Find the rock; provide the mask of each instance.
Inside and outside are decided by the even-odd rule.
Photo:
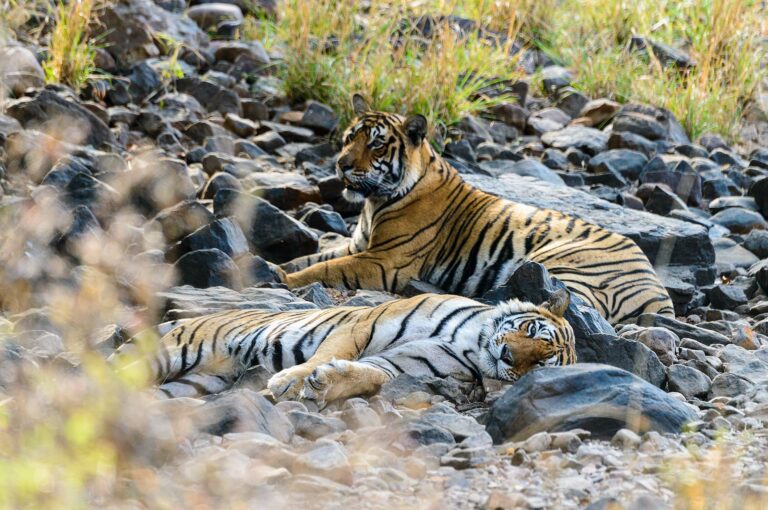
[[[666,137],[666,130],[664,126],[653,117],[641,113],[631,112],[620,112],[618,116],[613,121],[613,132],[630,132],[641,136],[652,141]]]
[[[207,35],[197,27],[193,21],[179,13],[171,13],[161,8],[150,0],[122,0],[122,2],[106,4],[98,19],[102,27],[110,27],[100,37],[99,41],[115,60],[120,68],[126,69],[136,62],[160,56],[163,36],[194,50],[203,47],[207,44]]]
[[[597,127],[611,120],[621,108],[620,104],[608,99],[603,98],[592,100],[585,104],[580,112],[577,120],[584,119],[583,124],[589,127]]]
[[[558,186],[565,186],[563,180],[554,172],[537,160],[531,159],[525,159],[520,161],[515,162],[507,160],[500,160],[484,162],[480,163],[480,167],[488,172],[492,175],[505,175],[510,173],[522,176],[527,176]]]
[[[751,184],[748,191],[748,195],[754,198],[760,212],[764,217],[768,217],[768,177],[766,177],[755,181]]]
[[[665,365],[671,365],[676,359],[675,353],[677,349],[677,346],[680,341],[678,336],[668,329],[657,327],[651,327],[642,329],[633,334],[628,335],[622,334],[621,337],[638,341],[652,350]]]
[[[658,170],[651,168],[657,161],[651,160],[640,177],[640,183],[659,183],[664,184],[686,203],[693,206],[697,206],[701,203],[702,195],[702,191],[701,176],[694,172],[686,172],[674,170]]]
[[[341,419],[327,417],[317,413],[306,412],[295,410],[287,413],[287,417],[293,425],[294,433],[307,439],[312,440],[316,440],[326,435],[342,431],[346,429],[345,423]]]
[[[631,374],[617,368],[594,364],[579,364],[563,367],[540,368],[525,375],[492,404],[487,421],[486,429],[497,444],[507,440],[522,440],[542,431],[556,432],[581,428],[589,431],[597,438],[609,439],[620,429],[629,426],[642,433],[651,430],[667,433],[678,433],[686,423],[697,419],[697,415],[691,408],[669,396],[661,390]]]
[[[407,374],[401,374],[383,385],[380,390],[378,396],[385,400],[395,402],[401,401],[411,394],[418,392],[423,392],[434,395],[439,395],[454,403],[461,404],[466,404],[468,401],[467,397],[462,393],[456,380],[451,378],[444,379],[433,377],[422,376],[418,377]]]
[[[601,363],[625,370],[643,379],[656,387],[663,387],[666,377],[664,366],[657,355],[648,347],[637,341],[620,338],[612,335],[594,334],[579,342],[577,337],[576,349],[578,361],[586,363]]]
[[[312,129],[320,133],[328,133],[334,130],[338,123],[338,117],[332,109],[324,104],[314,101],[309,101],[301,119],[300,124],[305,127]]]
[[[636,180],[649,160],[643,153],[626,149],[614,149],[600,153],[589,160],[588,167],[590,171],[599,173],[606,172],[615,172],[630,180]]]
[[[308,286],[293,290],[298,296],[305,300],[314,304],[320,308],[327,308],[331,307],[335,304],[329,295],[327,289],[318,282],[314,282]]]
[[[346,224],[340,214],[334,211],[330,211],[320,208],[314,208],[305,214],[301,219],[302,222],[313,228],[327,232],[333,232],[344,236],[348,236],[349,232]]]
[[[218,112],[222,114],[232,113],[240,116],[242,108],[239,97],[235,91],[206,79],[202,80],[198,78],[183,78],[175,81],[176,88],[180,92],[192,96],[209,112]]]
[[[546,149],[542,157],[541,162],[546,166],[554,170],[567,170],[569,166],[569,162],[566,156],[559,150],[549,148],[551,149]]]
[[[342,413],[341,418],[350,429],[355,430],[363,428],[380,426],[381,421],[377,413],[369,407],[352,407],[354,408],[345,409]]]
[[[37,129],[43,131],[60,140],[77,144],[81,143],[90,145],[97,148],[106,145],[114,145],[115,141],[109,128],[95,115],[84,107],[72,101],[66,100],[49,89],[43,89],[34,97],[27,97],[8,104],[6,113],[20,122],[25,129]]]
[[[562,110],[571,118],[576,118],[583,108],[589,102],[590,98],[572,87],[566,87],[558,91],[556,105]]]
[[[642,441],[641,437],[633,431],[629,429],[624,428],[617,431],[611,440],[611,445],[623,449],[632,449],[638,447]]]
[[[721,397],[739,397],[747,394],[754,384],[744,378],[732,373],[724,373],[716,376],[712,381],[711,388],[708,397],[710,399]]]
[[[649,52],[665,66],[672,66],[684,69],[694,68],[697,64],[684,52],[662,43],[649,38],[636,35],[632,35],[630,42],[630,49],[641,52],[647,55]]]
[[[653,314],[641,314],[637,320],[637,325],[644,327],[659,327],[667,329],[673,332],[679,337],[693,339],[705,345],[724,344],[730,343],[728,337],[719,333],[681,322],[671,318]]]
[[[343,446],[339,442],[324,440],[317,442],[314,448],[308,452],[298,456],[293,464],[291,471],[297,474],[310,474],[320,476],[334,481],[340,483],[351,485],[353,480],[353,470]]]
[[[526,124],[526,120],[530,114],[524,107],[513,103],[501,103],[491,108],[491,111],[495,118],[507,125],[515,128],[519,130],[523,130]]]
[[[748,300],[742,288],[734,285],[715,285],[708,293],[710,304],[717,309],[728,310],[733,310],[737,307],[746,304]]]
[[[672,210],[686,210],[687,208],[686,204],[675,194],[660,186],[654,186],[647,201],[645,203],[645,207],[649,212],[667,217]]]
[[[612,132],[607,143],[607,147],[611,149],[628,149],[640,152],[650,157],[657,151],[656,144],[640,135],[629,132]]]
[[[222,23],[233,22],[240,24],[243,20],[243,14],[240,8],[236,5],[232,5],[224,3],[209,3],[207,4],[201,4],[190,7],[187,12],[187,16],[191,19],[203,30],[207,31],[213,29],[217,29]]]
[[[571,84],[572,76],[570,72],[563,67],[556,65],[552,65],[543,68],[541,72],[541,77],[543,86],[546,93],[550,94],[561,88],[569,86]]]
[[[239,180],[234,176],[225,172],[218,172],[211,176],[210,178],[206,183],[202,193],[202,198],[210,200],[213,199],[218,192],[224,189],[228,189],[242,191],[242,186]]]
[[[421,420],[449,431],[458,443],[465,439],[484,432],[484,427],[475,420],[458,413],[450,407],[446,405],[437,404],[433,406],[422,415]]]
[[[723,361],[725,371],[743,378],[748,381],[754,384],[764,384],[768,382],[768,360],[763,360],[755,356],[754,352],[735,345],[730,344],[721,349],[718,354],[719,358]]]
[[[213,214],[200,202],[195,200],[187,200],[179,203],[160,212],[153,218],[152,223],[159,225],[166,240],[170,243],[174,243],[178,241],[207,224],[211,223],[215,218]]]
[[[2,45],[0,49],[0,97],[6,97],[8,92],[18,97],[24,94],[27,89],[43,87],[45,80],[44,71],[32,52],[21,46],[8,46]]]
[[[723,210],[712,216],[711,221],[729,229],[732,233],[746,234],[756,229],[765,230],[768,226],[760,213],[746,209],[737,207],[734,207]]]
[[[259,255],[273,262],[278,263],[286,262],[296,257],[316,252],[318,245],[317,235],[302,224],[284,213],[263,199],[233,190],[221,190],[214,199],[214,211],[217,217],[233,216],[240,225],[254,250]]]
[[[193,409],[193,420],[200,431],[219,436],[234,432],[256,432],[266,434],[287,443],[293,435],[293,426],[267,399],[252,390],[244,389],[238,389],[211,396],[206,404]]]
[[[167,258],[168,262],[173,262],[183,255],[198,250],[217,249],[234,259],[248,253],[248,243],[239,225],[230,218],[220,218],[188,235],[169,251]]]
[[[762,259],[768,257],[768,231],[760,230],[753,230],[745,237],[743,246],[758,257]]]
[[[214,56],[217,61],[223,60],[229,62],[235,63],[247,60],[252,63],[258,68],[266,66],[270,64],[270,58],[260,41],[254,40],[246,42],[225,41],[216,43],[214,52]]]
[[[708,376],[692,367],[685,365],[673,365],[668,368],[667,374],[670,391],[676,391],[682,394],[688,399],[696,397],[706,398],[706,396],[709,392],[712,382]]]
[[[192,251],[180,257],[175,263],[175,267],[179,274],[181,283],[201,288],[221,286],[237,289],[241,288],[241,280],[239,270],[236,264],[226,253],[214,248]]]
[[[760,260],[754,254],[739,245],[733,240],[724,237],[711,240],[715,251],[717,272],[721,274],[730,272],[737,268],[750,268]]]
[[[466,175],[465,180],[480,189],[506,199],[538,207],[554,209],[580,218],[626,236],[635,241],[654,265],[692,265],[709,267],[714,261],[714,251],[706,230],[702,227],[693,224],[625,208],[597,199],[586,193],[569,188],[559,188],[557,194],[553,193],[550,185],[538,182],[532,179],[513,175],[506,175],[496,178],[482,176]]]
[[[563,150],[570,148],[576,148],[593,155],[603,151],[607,148],[608,135],[597,129],[581,126],[570,126],[561,130],[545,133],[542,137],[542,142],[546,145]]]
[[[715,214],[729,208],[742,208],[757,212],[758,208],[754,198],[743,196],[726,196],[713,199],[708,206],[710,213]]]
[[[443,428],[421,420],[414,420],[412,421],[401,421],[389,427],[389,430],[385,431],[390,443],[397,448],[403,451],[412,451],[420,446],[424,446],[436,444],[442,444],[453,445],[455,442],[453,435],[448,431]]]

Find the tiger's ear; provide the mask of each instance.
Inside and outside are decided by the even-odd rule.
[[[563,317],[570,303],[570,292],[566,289],[560,289],[552,294],[548,300],[542,305],[553,314],[558,317]]]
[[[427,120],[423,115],[417,114],[409,117],[404,124],[404,130],[411,143],[415,146],[419,146],[427,135]]]
[[[359,93],[355,93],[352,97],[352,101],[353,109],[355,115],[360,115],[367,112],[372,111],[366,99]]]

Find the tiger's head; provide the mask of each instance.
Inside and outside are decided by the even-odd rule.
[[[362,96],[355,94],[352,99],[353,107],[356,117],[343,135],[343,146],[336,164],[337,176],[345,183],[344,197],[351,202],[359,202],[371,197],[384,199],[396,196],[401,196],[408,192],[418,179],[424,167],[422,161],[427,131],[427,119],[421,115],[415,115],[405,118],[394,114],[372,111]]]
[[[485,327],[481,336],[481,346],[480,363],[485,375],[492,378],[509,381],[515,381],[529,371],[538,366],[558,366],[576,363],[575,340],[573,330],[564,317],[570,301],[570,295],[567,290],[562,289],[552,294],[548,302],[538,305],[513,300],[497,304],[497,314]]]

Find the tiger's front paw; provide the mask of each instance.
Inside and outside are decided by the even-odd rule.
[[[301,398],[322,403],[346,396],[354,389],[345,387],[345,380],[348,381],[350,372],[352,368],[352,362],[344,360],[334,360],[335,361],[319,366],[309,375],[304,380],[303,387],[301,393]]]
[[[300,366],[286,369],[276,374],[269,379],[267,386],[269,390],[277,401],[286,400],[294,400],[299,398],[303,386],[303,382],[307,374],[306,370],[302,370]]]

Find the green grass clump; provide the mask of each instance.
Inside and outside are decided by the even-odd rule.
[[[331,106],[341,113],[343,123],[352,116],[350,97],[356,91],[368,96],[374,108],[403,113],[417,111],[425,115],[433,126],[444,127],[458,121],[463,115],[481,110],[497,103],[514,100],[508,92],[494,97],[484,92],[486,87],[522,76],[515,57],[510,55],[508,45],[491,43],[472,33],[459,36],[447,26],[439,26],[427,40],[399,39],[395,36],[403,21],[424,14],[446,14],[455,10],[449,5],[412,7],[407,1],[374,1],[365,10],[355,1],[320,0],[313,2],[286,0],[279,22],[251,22],[245,36],[265,38],[268,46],[280,50],[285,58],[277,70],[287,93],[294,100],[316,99]],[[515,19],[508,18],[506,23],[497,20],[496,27],[512,41],[516,31]]]
[[[46,80],[50,83],[65,83],[77,91],[81,89],[96,70],[95,62],[96,48],[94,42],[89,36],[88,27],[96,10],[96,0],[73,0],[68,3],[60,1],[55,11],[55,26],[50,36],[49,51],[50,56],[43,66],[46,76]]]
[[[482,76],[488,80],[520,78],[516,58],[510,58],[507,48],[491,45],[474,35],[458,40],[448,29],[438,30],[426,49],[413,44],[396,47],[391,36],[400,20],[425,14],[438,15],[452,14],[475,20],[490,29],[538,48],[574,71],[574,86],[591,97],[608,97],[623,103],[632,101],[651,104],[671,110],[694,139],[707,130],[731,136],[765,75],[761,65],[765,61],[766,9],[757,0],[425,0],[418,2],[403,0],[373,0],[367,8],[352,0],[285,1],[279,21],[250,20],[244,33],[285,55],[278,72],[293,100],[317,99],[337,108],[345,119],[351,115],[348,97],[354,91],[369,95],[375,107],[401,112],[419,110],[437,125],[449,125],[465,114],[476,112],[511,97],[489,97],[481,92],[487,82],[461,80],[465,75]],[[697,64],[693,69],[681,70],[663,66],[655,55],[629,50],[632,35],[648,37],[687,52]]]

